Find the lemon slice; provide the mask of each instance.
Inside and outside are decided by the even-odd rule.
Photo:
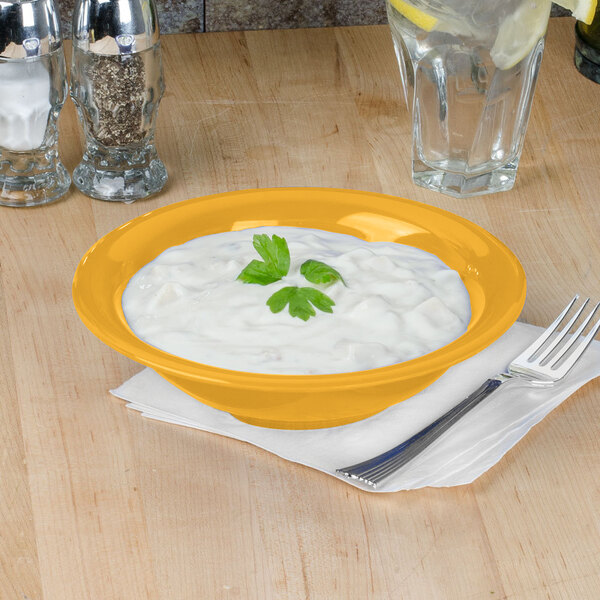
[[[593,20],[597,6],[597,0],[554,0],[556,4],[566,9],[571,11],[573,17],[589,25]]]
[[[428,32],[433,30],[438,22],[438,19],[424,12],[403,0],[389,0],[390,5],[394,7],[398,12],[420,28]]]
[[[511,14],[507,16],[501,24],[494,44],[491,50],[491,56],[494,63],[499,69],[505,70],[514,66],[529,54],[538,41],[545,33],[547,27],[551,6],[551,0],[526,0]]]

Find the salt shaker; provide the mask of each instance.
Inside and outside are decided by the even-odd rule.
[[[57,120],[68,91],[64,54],[57,7],[52,0],[14,1],[1,0],[0,5],[0,205],[21,207],[45,204],[61,198],[69,188],[71,180],[58,155],[58,137]]]
[[[78,0],[73,14],[73,50],[71,76],[71,95],[77,107],[85,138],[84,156],[72,175],[74,183],[86,195],[100,200],[130,202],[152,195],[161,190],[167,181],[167,173],[153,143],[159,103],[164,92],[161,52],[157,16],[153,0]]]

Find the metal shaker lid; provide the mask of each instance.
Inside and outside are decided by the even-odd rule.
[[[154,0],[79,0],[75,8],[73,16],[73,44],[80,49],[97,54],[112,55],[136,53],[152,47],[158,42],[159,38],[158,22]]]
[[[53,0],[13,1],[0,0],[0,58],[24,58],[40,56],[54,51],[61,47],[62,39],[58,9]]]

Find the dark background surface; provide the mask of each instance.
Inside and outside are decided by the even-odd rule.
[[[293,28],[383,24],[387,22],[384,0],[156,0],[161,34],[188,33],[240,30],[279,29]],[[71,38],[71,15],[76,0],[58,0],[62,23],[64,37]],[[553,5],[553,16],[569,16],[570,12]]]

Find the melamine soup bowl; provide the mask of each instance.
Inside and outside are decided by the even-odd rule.
[[[103,342],[134,361],[151,368],[174,385],[203,403],[230,413],[242,421],[266,427],[297,429],[337,426],[366,418],[419,392],[437,379],[450,367],[481,351],[504,333],[516,320],[525,302],[526,284],[524,272],[518,260],[506,246],[479,226],[447,211],[410,200],[375,193],[335,189],[307,188],[271,188],[224,193],[189,200],[159,208],[132,220],[104,236],[88,250],[77,268],[73,283],[74,303],[82,321]],[[204,235],[257,227],[266,225],[313,228],[351,235],[369,241],[390,241],[414,246],[438,256],[445,264],[459,273],[469,293],[472,319],[462,336],[441,348],[413,360],[369,370],[327,375],[279,375],[241,372],[200,364],[163,351],[140,340],[127,325],[121,305],[122,294],[132,276],[166,249]]]

